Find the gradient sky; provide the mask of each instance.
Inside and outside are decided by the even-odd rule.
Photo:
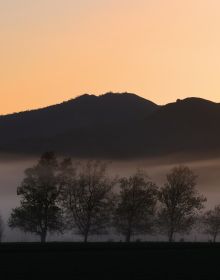
[[[157,103],[162,104],[189,96],[197,96],[220,102],[220,0],[39,0],[35,1],[27,0],[0,0],[0,92],[1,96],[0,109],[0,114],[28,109],[42,107],[47,105],[61,102],[84,93],[100,94],[109,91],[121,92],[126,91],[136,93]]]

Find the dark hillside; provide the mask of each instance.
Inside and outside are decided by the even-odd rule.
[[[54,150],[60,153],[70,154],[77,157],[122,158],[150,157],[180,154],[191,158],[204,157],[211,157],[220,155],[220,104],[197,98],[189,98],[162,106],[157,105],[136,95],[127,93],[119,94],[108,93],[98,97],[86,94],[64,103],[37,110],[4,116],[0,116],[0,153],[38,154],[48,150]]]

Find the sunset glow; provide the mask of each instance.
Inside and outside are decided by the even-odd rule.
[[[216,0],[81,0],[40,0],[36,1],[22,0],[0,0],[0,91],[1,97],[0,114],[45,106],[64,101],[84,93],[102,94],[109,91],[120,92],[133,92],[157,103],[162,104],[174,101],[178,98],[184,98],[188,96],[196,96],[220,102],[220,2]]]

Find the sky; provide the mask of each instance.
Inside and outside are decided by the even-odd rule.
[[[100,94],[111,91],[116,92],[133,92],[159,104],[163,104],[190,96],[196,96],[220,102],[220,0],[39,0],[35,1],[25,0],[0,0],[0,114],[4,114],[29,109],[42,107],[64,101],[85,93]]]

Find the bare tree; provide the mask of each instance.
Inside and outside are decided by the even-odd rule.
[[[117,205],[115,210],[114,219],[114,226],[118,232],[125,236],[126,242],[130,242],[131,237],[135,234],[147,233],[151,233],[153,224],[153,215],[155,212],[157,190],[155,184],[152,183],[144,173],[140,171],[128,178],[122,178],[119,182],[120,192],[117,198]]]
[[[41,242],[45,242],[48,232],[62,232],[62,213],[57,203],[60,190],[57,178],[58,166],[58,162],[53,152],[49,152],[44,154],[43,154],[37,165],[31,168],[28,168],[25,172],[25,177],[21,185],[17,189],[17,195],[21,196],[20,206],[12,210],[11,216],[9,220],[9,226],[12,228],[18,228],[25,232],[33,233],[40,236]]]
[[[204,229],[204,233],[208,234],[212,237],[212,241],[215,242],[217,237],[220,232],[220,205],[218,205],[213,208],[215,209],[210,210],[205,212],[201,219],[202,225]]]
[[[78,233],[82,235],[84,239],[87,243],[89,235],[105,233],[110,220],[112,203],[112,192],[111,192],[114,182],[106,177],[106,164],[96,161],[88,161],[87,163],[83,164],[78,172],[77,176],[71,171],[72,175],[69,178],[62,192],[62,196],[61,198],[66,216],[67,223],[71,229],[76,229]]]
[[[167,176],[167,181],[158,193],[158,197],[161,204],[161,207],[158,213],[158,224],[161,231],[166,233],[170,242],[174,241],[174,233],[187,233],[191,230],[194,223],[199,210],[203,209],[203,204],[206,200],[206,198],[198,194],[198,193],[195,187],[197,178],[194,174],[188,167],[184,166],[180,166],[172,169],[170,173]]]
[[[1,214],[0,217],[0,241],[1,243],[3,239],[4,229],[4,224]]]

